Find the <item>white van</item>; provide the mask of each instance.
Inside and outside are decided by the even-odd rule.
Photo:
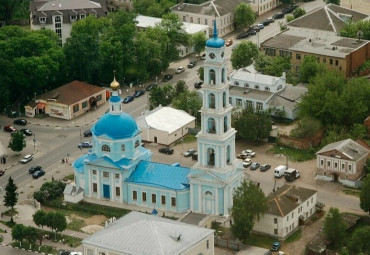
[[[287,167],[283,165],[279,165],[279,166],[275,168],[274,172],[274,176],[278,178],[283,177],[285,173],[286,168]]]

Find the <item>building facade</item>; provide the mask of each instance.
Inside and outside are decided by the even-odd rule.
[[[283,3],[279,0],[252,0],[250,3],[251,6],[253,10],[257,15],[258,16],[265,13],[270,11],[276,8],[282,4]]]

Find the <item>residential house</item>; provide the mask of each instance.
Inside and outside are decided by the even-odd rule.
[[[257,110],[271,110],[271,114],[276,117],[291,120],[296,119],[299,111],[298,104],[304,94],[308,92],[306,86],[300,85],[294,86],[286,84],[286,77],[285,73],[280,77],[276,77],[262,74],[254,70],[253,66],[248,66],[250,67],[233,71],[229,76],[230,91],[229,100],[233,106],[243,108],[248,107],[252,107]]]
[[[88,237],[82,241],[83,253],[87,255],[102,255],[131,254],[145,254],[158,255],[169,254],[174,255],[178,254],[185,255],[197,254],[214,255],[214,230],[200,227],[156,216],[133,211],[121,218],[108,224],[105,228],[94,234]]]
[[[73,81],[69,83],[38,96],[35,95],[35,99],[32,100],[25,106],[26,116],[33,117],[37,114],[48,114],[49,116],[69,120],[73,119],[100,105],[105,103],[109,93],[106,89],[80,81]]]
[[[327,145],[316,153],[317,157],[317,174],[316,178],[320,180],[339,182],[345,185],[355,187],[359,187],[359,180],[362,176],[364,172],[364,166],[370,154],[370,150],[364,147],[351,139],[344,140],[333,143]]]
[[[285,239],[297,230],[300,224],[313,215],[316,211],[317,191],[310,189],[287,184],[282,187],[271,194],[267,198],[267,209],[264,215],[260,219],[255,222],[253,229],[254,232],[270,236],[279,239]]]
[[[252,0],[250,3],[251,6],[253,10],[257,15],[258,16],[265,13],[270,11],[276,8],[282,4],[282,1],[280,0]]]
[[[142,131],[142,140],[144,141],[157,143],[167,145],[169,145],[180,139],[188,133],[190,128],[195,128],[195,117],[194,117],[183,111],[169,107],[164,107],[160,106],[155,109],[149,112],[145,112],[140,116],[136,118],[137,125]]]
[[[171,11],[177,14],[182,22],[186,22],[198,24],[203,24],[209,26],[209,34],[212,35],[213,33],[213,22],[215,19],[217,24],[218,30],[218,35],[223,36],[231,32],[235,29],[234,11],[237,5],[241,3],[246,3],[248,4],[252,1],[248,0],[214,0],[199,4],[180,3],[170,8]]]
[[[73,23],[86,17],[92,15],[99,18],[107,15],[106,0],[32,0],[30,3],[30,22],[31,30],[50,29],[54,31],[60,39],[60,45],[64,44],[70,35]]]

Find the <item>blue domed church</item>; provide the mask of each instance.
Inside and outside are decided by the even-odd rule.
[[[201,131],[197,134],[198,146],[198,162],[191,168],[164,164],[151,161],[152,152],[142,146],[141,133],[134,119],[129,114],[122,112],[122,100],[118,94],[119,84],[115,78],[111,85],[112,95],[109,101],[110,105],[109,112],[103,115],[92,128],[92,138],[93,148],[87,154],[83,155],[73,163],[76,185],[84,190],[84,196],[97,199],[103,199],[146,207],[150,209],[156,208],[167,211],[184,212],[190,210],[202,213],[227,216],[232,205],[232,195],[234,188],[238,186],[243,179],[243,171],[240,161],[235,158],[235,131],[231,126],[231,112],[232,108],[228,101],[229,91],[226,76],[226,65],[224,57],[224,39],[218,38],[216,25],[214,25],[214,34],[206,43],[206,50],[207,56],[204,67],[203,104],[201,111]]]

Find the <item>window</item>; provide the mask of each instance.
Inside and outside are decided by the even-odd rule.
[[[256,103],[256,108],[258,111],[262,111],[263,109],[263,103],[259,102]]]
[[[93,175],[96,175],[97,173],[97,171],[96,170],[92,170]]]
[[[274,218],[274,222],[276,225],[277,221],[277,218]]]
[[[186,16],[183,16],[183,22],[186,22]]]
[[[125,144],[121,144],[121,151],[124,152],[125,152]]]
[[[61,23],[56,23],[55,26],[55,28],[61,28]],[[60,32],[61,34],[61,29]]]
[[[83,19],[87,16],[85,14],[80,14],[80,19]]]
[[[255,89],[259,89],[259,85],[255,85],[254,87]]]
[[[236,106],[242,107],[242,99],[237,98],[236,101]]]
[[[99,252],[99,255],[106,255],[106,253],[104,252]]]
[[[193,23],[193,17],[190,17],[190,23]]]
[[[326,63],[326,58],[323,58],[323,63]]]
[[[147,201],[146,192],[142,192],[142,201],[145,202]]]
[[[55,23],[60,22],[61,22],[61,18],[58,16],[56,16],[55,19]]]
[[[289,221],[289,216],[287,216],[287,221]]]
[[[298,213],[300,213],[300,208],[298,208]]]
[[[237,82],[236,80],[234,83],[235,86],[238,86],[239,84],[238,80]]]
[[[171,197],[171,206],[175,207],[176,205],[176,198],[175,197]]]
[[[253,102],[249,100],[246,100],[246,107],[249,108],[253,107]]]
[[[279,55],[282,57],[287,57],[291,58],[292,53],[288,51],[280,50],[279,51]]]
[[[87,255],[94,255],[93,250],[91,249],[87,249]]]
[[[206,248],[209,249],[209,240],[207,240],[206,243]]]
[[[249,88],[249,84],[247,83],[245,83],[244,86],[245,88]]]
[[[79,105],[77,104],[73,106],[73,113],[75,113],[79,111]]]
[[[296,59],[299,60],[301,59],[301,54],[296,53]]]
[[[330,59],[329,61],[331,66],[333,63],[333,59]]]
[[[317,62],[320,63],[320,57],[317,57]]]
[[[152,203],[156,203],[156,194],[152,194]]]
[[[279,85],[277,88],[278,91],[282,89],[282,85]]]
[[[286,233],[288,233],[288,227],[286,227]]]
[[[309,205],[309,201],[307,201],[307,208]]]
[[[294,217],[294,212],[292,212],[292,216],[291,214],[292,220]]]
[[[163,194],[161,197],[161,201],[162,205],[165,205],[166,203],[166,198]]]
[[[138,139],[135,143],[135,148],[139,147],[140,143],[140,141]]]
[[[327,161],[327,166],[329,169],[330,165],[330,161]]]
[[[323,166],[324,164],[324,160],[321,159],[320,161],[320,165]]]
[[[102,151],[106,152],[110,152],[110,147],[107,145],[103,145],[102,147]]]
[[[346,169],[345,168],[345,164],[343,163],[342,163],[342,170]]]
[[[109,178],[109,172],[103,172],[103,177],[105,178]]]
[[[277,55],[275,53],[275,49],[267,48],[264,49],[266,55],[273,56]]]
[[[96,193],[97,191],[97,183],[93,183],[93,192]]]
[[[334,162],[334,168],[336,169],[338,165],[337,162]]]
[[[137,191],[133,191],[132,196],[133,194],[133,200],[136,201],[137,199]]]
[[[352,170],[352,165],[348,165],[349,172],[350,171]]]
[[[82,103],[82,107],[83,109],[87,107],[88,104],[86,100],[85,102]]]
[[[312,207],[310,210],[310,216],[312,213]]]
[[[335,64],[337,67],[339,63],[338,60],[335,60]]]
[[[102,95],[100,93],[99,95],[97,95],[96,99],[98,100],[96,101],[101,101],[102,99]]]
[[[115,175],[115,179],[119,179],[120,177],[120,176],[117,172]]]
[[[40,23],[45,23],[46,22],[46,18],[44,17],[40,17],[39,19]]]
[[[278,234],[278,230],[276,229],[274,229],[274,234],[277,235]]]
[[[116,196],[120,196],[120,187],[116,187],[115,189],[116,193]]]
[[[77,19],[77,16],[75,15],[71,15],[71,19],[72,21]]]
[[[311,199],[311,203],[313,203],[313,196]]]
[[[270,91],[270,88],[267,86],[265,86],[265,91]]]

